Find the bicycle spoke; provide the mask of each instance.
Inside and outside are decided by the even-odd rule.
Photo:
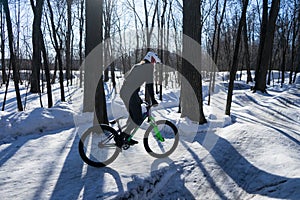
[[[158,121],[157,124],[156,122],[157,126],[152,126],[148,128],[145,134],[144,141],[145,148],[148,153],[153,156],[159,158],[165,157],[169,155],[176,149],[178,142],[178,138],[177,129],[171,122],[167,121]]]
[[[80,155],[84,161],[88,164],[92,166],[98,167],[102,167],[110,163],[116,158],[119,153],[116,146],[115,145],[114,138],[114,134],[115,130],[108,126],[104,125],[97,125],[99,126],[92,127],[85,132],[82,136],[79,145],[79,149]]]

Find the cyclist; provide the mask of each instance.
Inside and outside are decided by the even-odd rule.
[[[130,134],[136,127],[141,125],[143,121],[143,117],[141,104],[143,102],[139,95],[140,87],[146,82],[146,89],[149,95],[150,104],[155,105],[153,104],[158,104],[154,96],[153,79],[154,65],[157,63],[162,63],[156,53],[149,51],[141,62],[133,66],[131,70],[126,74],[124,82],[120,91],[120,95],[129,113],[129,115],[124,132],[121,133],[120,137],[115,137],[116,142],[117,146],[121,147],[125,141],[129,138]],[[133,145],[139,143],[132,139],[126,144]]]

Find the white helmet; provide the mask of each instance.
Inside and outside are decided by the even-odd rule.
[[[150,62],[151,63],[161,63],[161,61],[156,53],[149,51],[144,58],[144,60],[146,60]]]

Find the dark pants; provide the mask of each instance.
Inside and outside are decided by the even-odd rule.
[[[129,113],[129,117],[126,123],[127,126],[126,127],[124,131],[125,133],[130,134],[132,131],[134,129],[142,124],[143,123],[142,106],[141,108],[142,101],[138,94],[138,91],[135,91],[131,97],[128,104],[126,107]]]

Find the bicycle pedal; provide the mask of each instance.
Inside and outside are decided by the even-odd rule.
[[[126,150],[130,148],[130,145],[128,144],[124,144],[122,147],[123,150]]]

